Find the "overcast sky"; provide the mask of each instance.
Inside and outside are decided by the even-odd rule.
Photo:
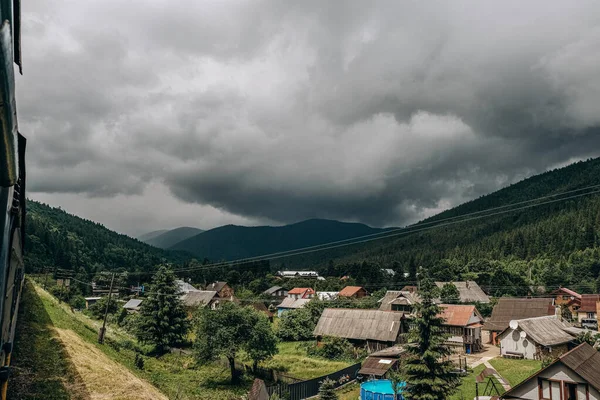
[[[28,139],[29,196],[102,223],[112,229],[134,235],[156,229],[190,226],[206,229],[225,224],[282,224],[315,217],[364,222],[376,226],[401,226],[552,167],[600,154],[600,2],[594,1],[338,1],[113,0],[31,0],[23,3],[23,47],[24,76],[17,79],[20,130]]]

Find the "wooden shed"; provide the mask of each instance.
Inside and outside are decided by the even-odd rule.
[[[376,351],[393,345],[401,341],[401,334],[407,331],[404,313],[387,311],[354,309],[342,309],[326,308],[323,312],[314,331],[314,334],[319,342],[323,337],[328,336],[344,338],[356,345],[365,345],[369,351]]]

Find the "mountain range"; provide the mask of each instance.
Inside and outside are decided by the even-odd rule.
[[[316,219],[278,227],[248,227],[229,225],[198,233],[197,228],[180,228],[168,231],[156,231],[142,236],[137,240],[111,231],[99,224],[76,217],[62,210],[32,201],[28,203],[27,255],[29,268],[39,269],[50,268],[84,269],[90,271],[119,267],[128,270],[146,269],[160,262],[182,263],[192,258],[213,261],[231,260],[262,255],[380,233],[387,238],[316,251],[274,260],[272,264],[295,268],[326,269],[333,263],[340,268],[329,273],[344,273],[345,265],[360,263],[405,269],[420,265],[435,271],[439,279],[482,273],[493,263],[502,263],[504,271],[516,271],[520,274],[546,276],[546,281],[554,279],[549,275],[555,266],[561,266],[562,278],[579,276],[588,281],[595,281],[600,273],[600,195],[600,159],[591,159],[537,175],[429,218],[414,225],[407,231],[373,228],[363,224]],[[166,248],[162,249],[149,245],[141,240]]]
[[[192,227],[181,227],[169,230],[160,230],[147,233],[140,236],[137,239],[153,246],[164,249],[167,249],[186,239],[204,232],[203,230]]]

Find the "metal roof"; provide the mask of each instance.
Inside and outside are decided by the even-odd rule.
[[[130,299],[123,307],[123,308],[130,309],[134,309],[139,308],[143,300],[141,299]]]
[[[553,346],[568,343],[574,339],[574,336],[566,330],[572,326],[569,324],[560,320],[555,316],[542,316],[544,317],[539,317],[517,320],[515,320],[517,324],[517,331],[522,331],[526,333],[528,338],[541,345],[546,346]],[[499,336],[503,337],[513,331],[512,329],[508,328]]]
[[[202,305],[208,305],[217,295],[217,291],[191,291],[191,292],[184,294],[181,298],[185,306],[190,307],[194,307]]]
[[[581,295],[581,305],[578,311],[579,312],[585,312],[596,313],[597,311],[596,304],[600,299],[600,295],[598,294],[585,294]]]
[[[206,287],[206,290],[209,290],[219,292],[227,285],[227,282],[218,281],[210,284]]]
[[[262,293],[272,295],[274,293],[280,290],[285,290],[285,289],[279,286],[273,286]]]
[[[563,293],[565,294],[573,297],[579,299],[581,298],[581,295],[578,293],[574,291],[564,287],[562,287],[556,290],[551,293],[553,295],[557,295],[561,293]]]
[[[287,297],[283,299],[283,301],[277,307],[277,308],[298,309],[303,307],[312,299],[296,299],[289,297]]]
[[[483,329],[494,331],[502,331],[506,329],[511,320],[516,320],[543,316],[554,315],[555,311],[553,304],[553,298],[522,298],[500,297],[498,302],[494,307],[490,319],[485,322]]]
[[[346,286],[339,292],[339,296],[342,297],[351,297],[357,294],[360,290],[364,290],[366,291],[363,287],[357,286]]]
[[[404,314],[400,312],[394,312],[374,310],[350,309],[340,309],[326,308],[322,314],[313,333],[316,336],[331,336],[340,337],[348,339],[369,340],[373,340],[387,342],[395,342],[401,331],[401,324]]]
[[[396,364],[398,360],[394,358],[389,358],[368,356],[364,361],[358,373],[364,375],[368,375],[381,376],[385,375],[390,368]]]
[[[477,311],[474,305],[469,305],[441,304],[440,307],[442,311],[440,315],[444,320],[445,325],[465,327],[473,323],[484,321]],[[473,316],[473,321],[470,320]]]
[[[453,282],[435,282],[436,286],[442,288],[446,284],[452,284],[458,289],[460,297],[460,301],[464,303],[470,302],[474,302],[489,303],[490,299],[483,291],[478,284],[474,281],[455,281]]]
[[[384,311],[390,311],[392,308],[392,304],[407,305],[412,305],[420,302],[420,298],[417,293],[412,293],[408,291],[387,291],[383,298],[379,300],[380,304],[379,310]]]

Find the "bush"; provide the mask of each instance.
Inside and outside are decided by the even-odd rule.
[[[72,296],[69,302],[70,306],[74,308],[75,309],[80,309],[80,310],[85,308],[85,299],[83,296],[79,295],[74,295],[76,296]]]
[[[312,343],[307,349],[307,353],[312,356],[322,357],[331,360],[335,360],[352,359],[356,357],[354,347],[346,339],[337,337],[324,337],[320,347]]]
[[[99,319],[103,319],[105,311],[108,300],[108,297],[103,297],[95,303],[88,308],[93,317]],[[108,314],[115,314],[119,309],[118,305],[115,299],[111,297],[110,303],[108,309]]]
[[[136,368],[142,370],[144,369],[144,356],[138,353],[136,353],[134,363]]]
[[[49,289],[50,293],[60,301],[65,302],[69,301],[70,294],[69,290],[67,287],[63,286],[54,286]]]
[[[282,340],[296,341],[313,339],[313,331],[315,327],[315,323],[309,310],[305,308],[289,311],[282,315],[278,328],[277,336]]]

